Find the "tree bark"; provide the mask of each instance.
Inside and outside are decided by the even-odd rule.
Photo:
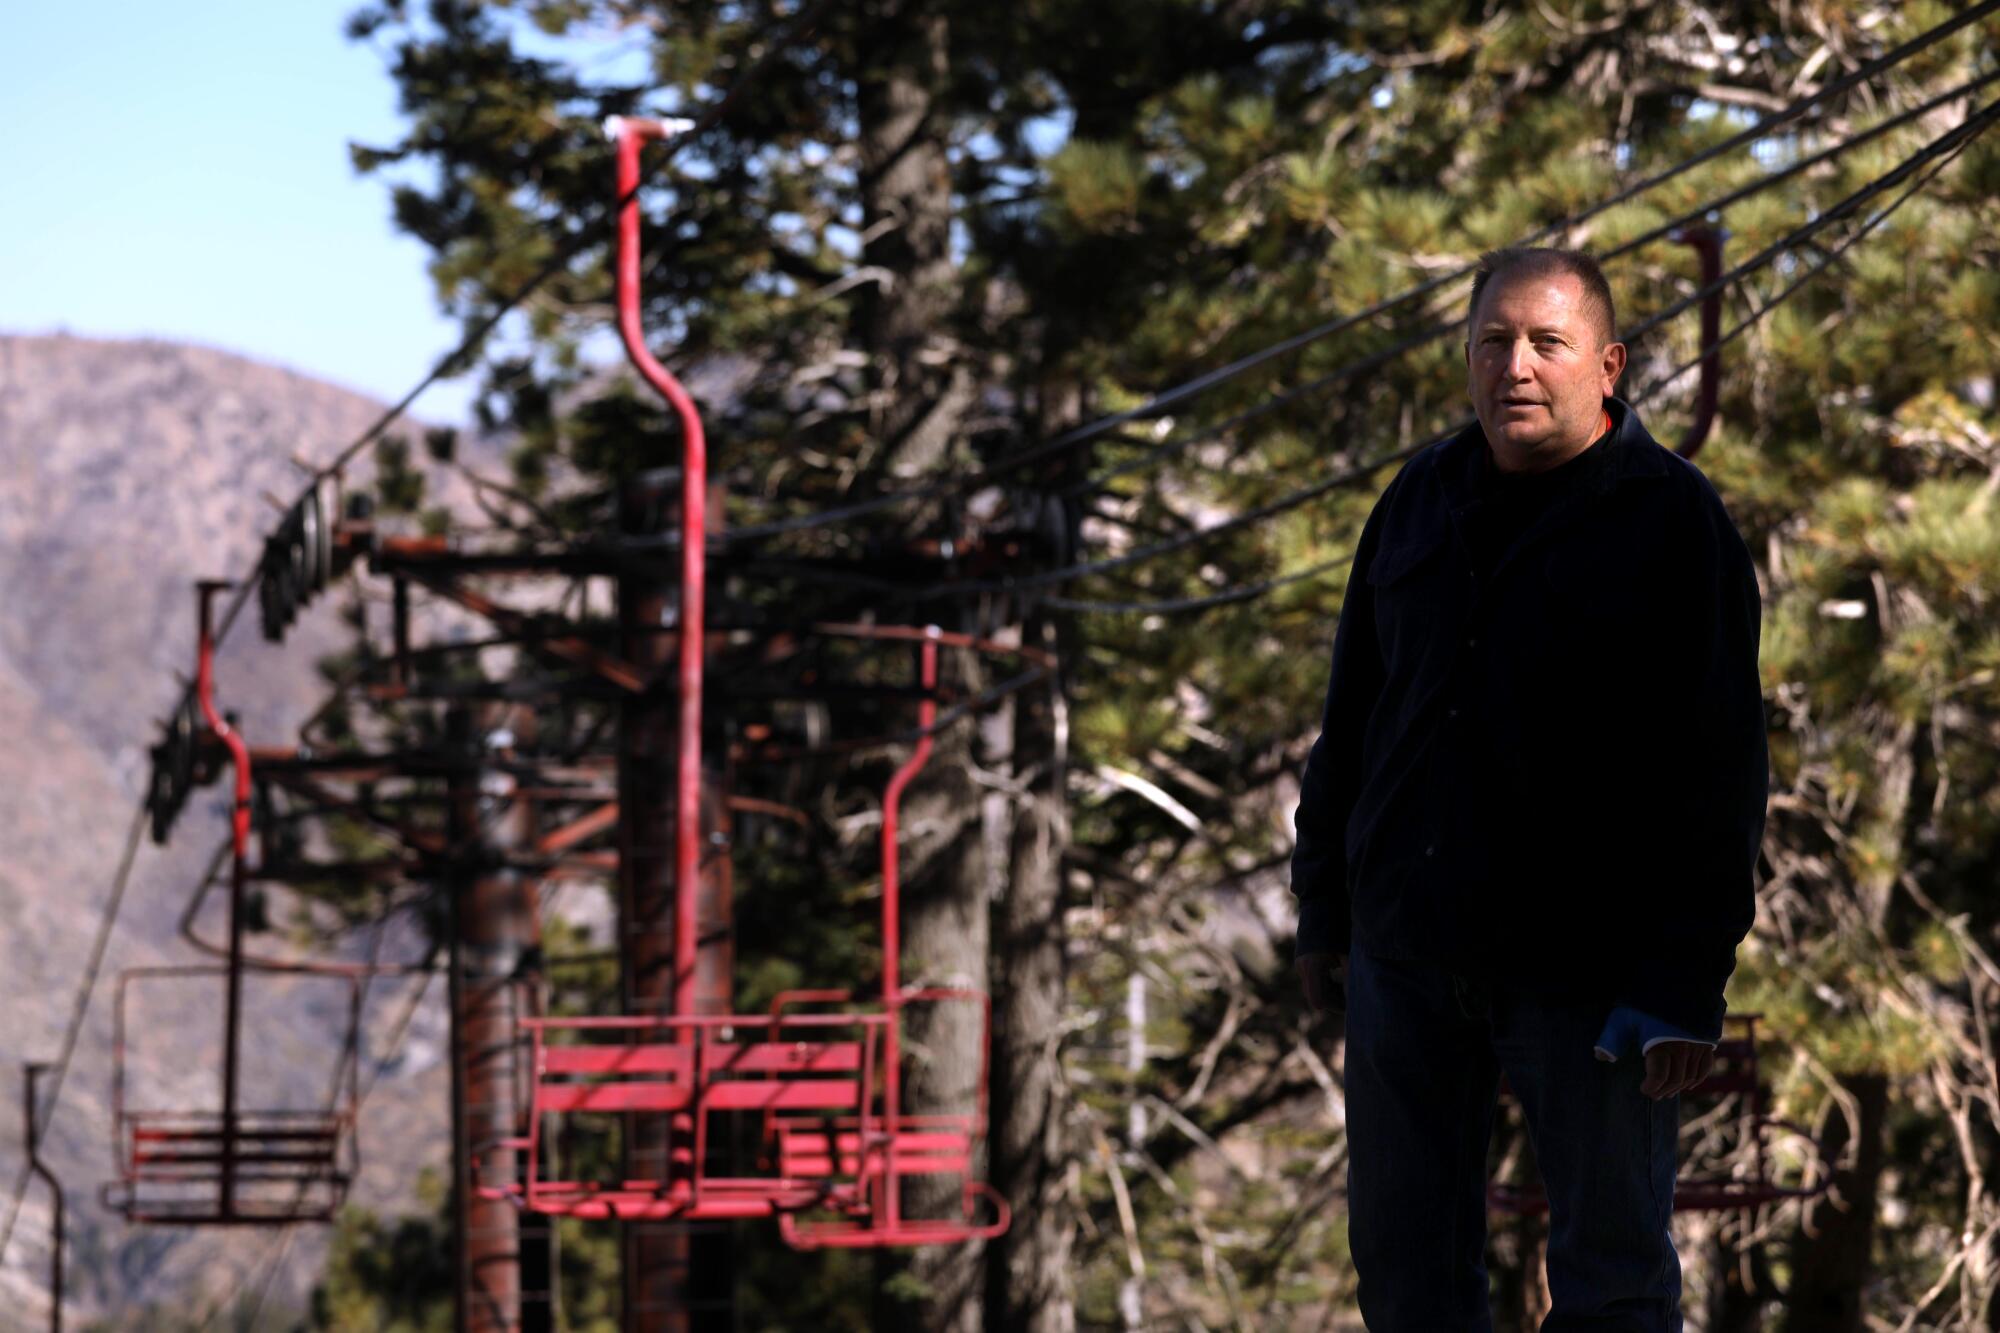
[[[877,464],[904,481],[939,471],[977,394],[970,374],[956,360],[948,321],[959,299],[961,276],[949,250],[953,203],[947,143],[948,122],[941,95],[949,77],[947,18],[919,0],[874,0],[859,30],[861,69],[858,86],[864,265],[886,276],[863,287],[857,311],[863,342],[870,355],[870,425],[882,455]]]
[[[521,872],[498,865],[503,855],[533,842],[533,807],[511,790],[490,811],[482,811],[481,796],[497,770],[471,768],[496,724],[528,737],[535,721],[513,705],[495,709],[454,708],[446,717],[454,755],[468,764],[450,783],[449,831],[455,856],[451,883],[449,968],[454,1105],[454,1226],[457,1273],[456,1324],[465,1333],[518,1333],[530,1323],[547,1328],[548,1293],[522,1290],[523,1242],[546,1243],[546,1226],[524,1227],[522,1213],[505,1201],[480,1198],[476,1186],[511,1184],[517,1172],[516,1154],[495,1144],[516,1134],[520,1110],[515,1097],[523,1051],[517,1024],[526,995],[518,973],[524,955],[538,946],[537,885]]]
[[[1887,1105],[1887,1077],[1873,1073],[1846,1076],[1841,1082],[1859,1104],[1859,1141],[1853,1145],[1853,1165],[1834,1171],[1832,1191],[1810,1207],[1793,1251],[1793,1282],[1786,1301],[1788,1329],[1821,1333],[1861,1333],[1865,1325],[1862,1298],[1870,1269],[1879,1177],[1884,1165],[1883,1131]],[[1850,1125],[1838,1106],[1830,1104],[1819,1136],[1827,1160],[1838,1162],[1848,1154]]]
[[[868,354],[869,422],[878,453],[871,466],[904,481],[941,472],[973,394],[946,327],[959,295],[959,277],[949,249],[953,204],[947,143],[948,25],[941,8],[918,0],[867,0],[858,20],[856,97],[864,264],[883,276],[860,290],[856,331]],[[961,725],[938,734],[932,759],[904,800],[903,984],[988,989],[987,883],[992,870],[981,819],[981,792],[971,777],[977,742],[973,728]],[[982,1328],[983,1246],[939,1245],[878,1256],[876,1328],[943,1333],[979,1333]],[[915,1005],[906,1013],[902,1109],[910,1115],[969,1111],[982,1063],[980,1010],[962,1001]],[[908,1217],[959,1216],[960,1181],[934,1175],[908,1180],[901,1194]],[[970,692],[982,688],[986,672],[969,654],[952,654],[943,668]]]
[[[1018,799],[1010,844],[1008,882],[994,912],[996,976],[992,1122],[992,1181],[1013,1207],[1013,1227],[994,1242],[988,1270],[988,1325],[1011,1333],[1071,1333],[1075,1324],[1069,1269],[1072,1229],[1063,1189],[1065,1138],[1058,1078],[1066,977],[1062,908],[1063,879],[1068,832],[1064,797],[1068,722],[1064,683],[1059,675],[1016,701],[1013,770],[1024,792]],[[1058,650],[1056,623],[1037,615],[1024,629],[1024,639],[1046,651]]]
[[[1762,1246],[1755,1246],[1746,1254],[1740,1253],[1730,1241],[1730,1226],[1718,1226],[1708,1239],[1706,1258],[1710,1277],[1706,1313],[1706,1333],[1760,1333],[1763,1307],[1774,1289]],[[1746,1215],[1736,1221],[1748,1221]]]

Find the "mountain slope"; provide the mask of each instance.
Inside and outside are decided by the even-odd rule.
[[[0,944],[10,965],[0,972],[0,1000],[11,1019],[0,1032],[0,1188],[10,1189],[22,1159],[17,1084],[21,1061],[54,1059],[147,770],[146,748],[194,657],[194,579],[246,574],[277,511],[267,496],[293,497],[305,475],[291,458],[329,458],[377,417],[381,406],[345,390],[219,351],[159,342],[0,335],[0,748]],[[181,911],[225,834],[220,786],[196,792],[167,849],[143,843],[107,965],[44,1151],[68,1189],[73,1316],[125,1316],[147,1305],[196,1313],[246,1275],[258,1278],[279,1252],[276,1232],[128,1229],[96,1201],[108,1175],[111,1005],[117,968],[201,959],[176,934]],[[362,1122],[366,1169],[355,1202],[390,1211],[406,1203],[419,1167],[443,1164],[447,1142],[440,983],[417,1025],[429,1038],[385,1079]],[[313,662],[342,643],[331,596],[306,611],[282,647],[262,642],[253,599],[217,659],[217,687],[252,743],[283,743],[325,695]],[[220,985],[178,987],[133,1046],[132,1085],[176,1097],[213,1097],[213,1055],[222,1022]],[[322,1097],[345,1031],[328,1006],[280,996],[261,1011],[288,1056],[268,1072],[275,1094],[307,1105]],[[35,1184],[0,1272],[0,1329],[45,1327],[48,1204]],[[320,1267],[322,1236],[305,1228],[291,1241],[273,1306],[296,1300]],[[367,1035],[373,1051],[414,983],[397,979],[372,986]],[[384,955],[410,958],[421,946],[408,929],[390,934]],[[457,508],[464,491],[443,486],[435,498]]]

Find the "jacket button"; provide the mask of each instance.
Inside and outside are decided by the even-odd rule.
[[[1448,718],[1456,719],[1459,715],[1459,710],[1455,708],[1448,709]]]
[[[1436,844],[1430,844],[1425,849],[1425,856],[1428,857],[1434,856],[1436,851]]]
[[[1476,637],[1468,637],[1467,641],[1467,646],[1471,648],[1476,648],[1478,641]]]

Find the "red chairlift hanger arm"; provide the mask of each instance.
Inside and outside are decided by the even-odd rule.
[[[1694,417],[1676,451],[1682,458],[1693,458],[1709,434],[1717,409],[1719,394],[1719,351],[1722,293],[1718,289],[1702,300],[1700,342],[1703,351]],[[1717,225],[1697,224],[1676,229],[1670,236],[1674,241],[1688,245],[1697,252],[1700,265],[1699,286],[1704,289],[1715,286],[1722,273],[1722,247],[1729,234]]]
[[[899,1015],[900,987],[899,967],[900,945],[899,915],[900,873],[898,834],[901,796],[909,783],[927,763],[934,744],[928,730],[936,718],[936,700],[930,692],[936,685],[937,651],[936,628],[930,626],[930,635],[921,643],[921,683],[927,692],[919,706],[920,725],[926,729],[908,759],[897,769],[886,788],[883,801],[881,837],[883,948],[882,973],[883,1006],[890,1019],[884,1029],[884,1115],[891,1128],[901,1124]],[[901,1232],[900,1201],[892,1160],[882,1193],[889,1235]]]
[[[215,594],[231,586],[227,581],[205,580],[198,584],[199,611],[196,698],[208,726],[229,749],[235,776],[235,791],[231,821],[232,851],[239,860],[246,857],[250,827],[251,765],[248,747],[217,709],[213,700],[213,660],[215,648],[212,627],[212,601]]]
[[[692,121],[610,117],[604,126],[617,147],[617,192],[623,202],[617,222],[616,291],[620,335],[633,365],[679,415],[683,430],[681,577],[680,593],[678,757],[675,811],[675,894],[673,1014],[690,1016],[696,1012],[697,877],[699,873],[702,692],[705,618],[706,442],[700,414],[682,384],[655,358],[645,344],[640,307],[640,266],[639,155],[643,144],[692,129]],[[690,1042],[693,1036],[684,1028],[677,1034]]]
[[[214,704],[214,596],[232,585],[219,581],[198,582],[198,644],[194,698],[209,729],[230,753],[236,781],[231,815],[229,933],[224,966],[134,968],[120,975],[114,1021],[114,1114],[122,1180],[107,1186],[106,1203],[132,1220],[211,1225],[274,1224],[331,1220],[352,1174],[339,1166],[341,1143],[351,1144],[352,1071],[347,1074],[350,1110],[334,1113],[241,1111],[242,984],[246,969],[244,910],[251,815],[252,775],[250,749]],[[132,1111],[125,1105],[125,1016],[131,982],[140,977],[213,975],[221,970],[226,987],[221,1113]],[[299,1187],[290,1203],[274,1203],[266,1193],[274,1180]],[[348,986],[350,1020],[359,1023],[357,976],[337,975]],[[187,1189],[213,1185],[212,1197],[189,1195]],[[111,1192],[122,1189],[122,1203],[111,1203]]]
[[[919,641],[921,729],[915,749],[885,788],[882,838],[884,949],[881,1011],[868,1014],[695,1014],[695,925],[704,633],[706,447],[698,414],[683,387],[644,347],[638,300],[638,156],[642,143],[674,132],[674,125],[614,119],[606,126],[617,145],[621,209],[617,261],[620,331],[634,365],[680,415],[684,429],[676,829],[675,970],[672,1013],[591,1019],[529,1019],[535,1074],[525,1135],[503,1145],[525,1152],[525,1174],[519,1186],[481,1186],[482,1197],[510,1199],[533,1211],[587,1217],[708,1219],[779,1214],[784,1238],[799,1246],[949,1243],[998,1234],[1009,1222],[1004,1199],[971,1175],[976,1139],[984,1131],[990,1006],[983,995],[962,991],[903,987],[899,973],[900,872],[896,843],[901,796],[929,757],[937,715],[937,647],[958,638],[933,627],[826,626],[819,629],[864,638],[906,638]],[[541,1173],[541,1123],[545,1116],[579,1113],[671,1114],[693,1142],[664,1179],[612,1182],[546,1180]],[[981,1072],[975,1112],[907,1117],[900,1112],[895,1028],[912,1003],[974,1000],[981,1005]],[[778,1174],[744,1177],[715,1174],[705,1149],[712,1115],[763,1112]],[[902,1218],[898,1181],[915,1174],[960,1176],[962,1219]],[[792,1212],[827,1207],[846,1216],[832,1223],[800,1225]],[[732,1034],[769,1024],[770,1040],[744,1043]],[[980,1201],[990,1204],[996,1220],[979,1224],[974,1215]],[[883,1073],[877,1112],[877,1044]],[[589,1039],[592,1031],[628,1040]]]
[[[205,580],[198,585],[199,616],[198,631],[197,699],[209,726],[230,750],[235,776],[235,796],[231,813],[232,858],[225,1016],[221,1159],[219,1167],[218,1214],[227,1219],[235,1214],[242,979],[245,883],[245,871],[251,812],[251,772],[247,746],[216,708],[213,699],[213,661],[215,646],[212,625],[213,596],[230,585],[224,581]]]

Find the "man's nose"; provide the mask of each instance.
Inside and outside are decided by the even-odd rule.
[[[1531,377],[1531,365],[1532,349],[1523,341],[1518,341],[1511,346],[1504,368],[1505,375],[1510,383],[1522,381]]]

